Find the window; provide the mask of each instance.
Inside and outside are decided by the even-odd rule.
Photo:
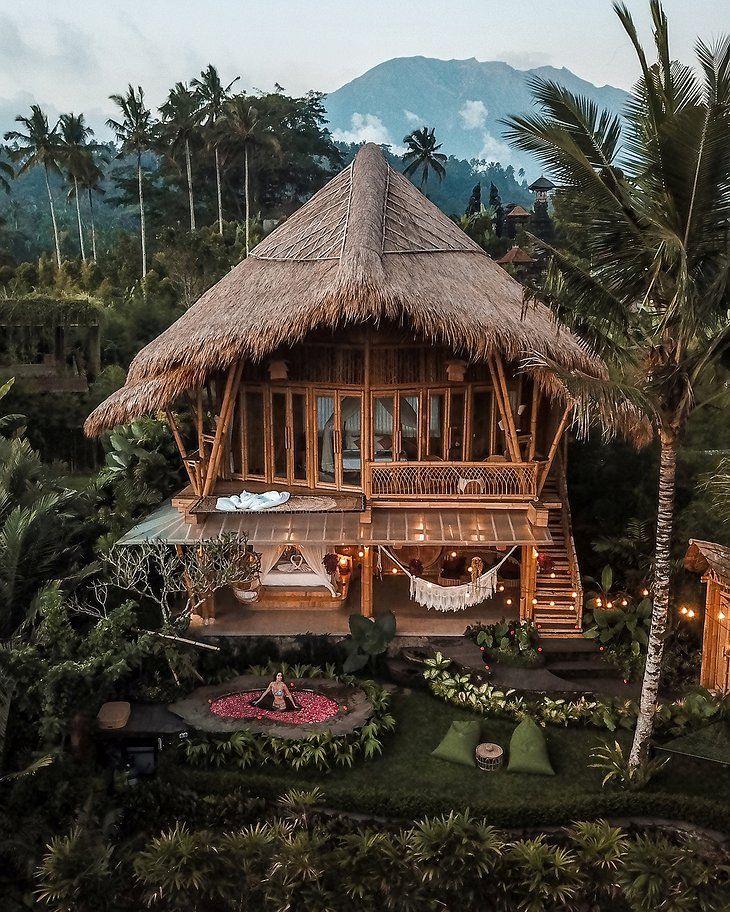
[[[264,402],[263,393],[258,390],[248,390],[245,394],[244,401],[246,445],[246,469],[248,476],[266,477]]]
[[[445,449],[446,425],[446,402],[447,394],[443,392],[429,392],[427,456],[433,459],[443,460]]]
[[[492,390],[487,389],[475,389],[472,394],[471,423],[471,461],[482,461],[492,454],[492,436],[493,402]]]

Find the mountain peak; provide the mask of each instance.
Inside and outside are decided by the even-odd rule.
[[[343,142],[373,142],[390,145],[398,152],[403,136],[422,126],[434,127],[445,153],[468,160],[475,158],[498,161],[505,167],[524,168],[530,179],[539,176],[540,168],[530,156],[507,146],[500,121],[508,115],[523,113],[533,108],[528,79],[535,75],[555,80],[571,91],[590,97],[601,107],[620,113],[627,96],[622,90],[609,86],[597,87],[563,67],[543,66],[521,71],[503,60],[481,61],[474,57],[446,60],[416,55],[385,60],[329,95],[325,102],[334,139]]]

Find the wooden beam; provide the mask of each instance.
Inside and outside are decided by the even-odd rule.
[[[209,495],[213,489],[225,444],[225,440],[233,410],[242,371],[243,361],[238,361],[229,368],[216,426],[215,434],[202,493],[204,497]]]
[[[554,436],[543,471],[539,480],[537,494],[539,496],[551,469],[554,460],[563,434],[573,407],[571,402],[565,409]]]
[[[165,411],[166,418],[171,429],[177,446],[181,456],[185,469],[192,487],[196,494],[200,494],[197,485],[197,478],[194,472],[192,471],[188,461],[188,454],[174,416],[170,410]]]
[[[521,455],[519,449],[513,415],[512,414],[504,372],[500,358],[489,356],[488,363],[502,420],[504,435],[512,462],[521,462]]]
[[[369,617],[373,617],[373,575],[372,568],[373,546],[364,546],[362,549],[364,553],[361,563],[361,584],[360,588],[361,596],[361,604],[360,608],[362,616]]]
[[[528,457],[528,461],[533,461],[535,457],[536,447],[537,423],[541,397],[539,388],[535,377],[533,377],[533,383],[530,418],[530,439]]]
[[[364,356],[364,390],[361,425],[361,454],[362,486],[366,504],[369,503],[371,488],[371,466],[373,441],[371,411],[371,340],[370,327],[366,327],[366,332]]]

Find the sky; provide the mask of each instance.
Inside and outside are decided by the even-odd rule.
[[[396,56],[422,55],[448,59],[502,60],[520,69],[549,64],[567,68],[594,83],[629,88],[636,75],[636,62],[609,0],[347,0],[0,0],[0,130],[10,129],[13,117],[35,102],[45,107],[51,117],[61,111],[82,112],[98,128],[114,110],[107,97],[131,84],[142,85],[151,104],[158,105],[176,80],[188,81],[211,61],[227,81],[239,75],[241,88],[271,90],[278,81],[290,95],[313,89],[330,92],[379,63]],[[673,56],[689,61],[697,35],[709,40],[730,29],[730,0],[664,0],[671,27]],[[649,39],[648,0],[627,0],[644,36]]]

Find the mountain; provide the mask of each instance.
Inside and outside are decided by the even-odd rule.
[[[601,107],[620,113],[628,94],[622,90],[609,86],[597,87],[567,70],[547,66],[521,71],[500,61],[444,60],[418,56],[391,59],[380,64],[330,94],[325,102],[334,139],[343,142],[373,141],[392,144],[397,152],[406,134],[421,126],[433,127],[445,153],[464,159],[477,158],[525,169],[529,178],[537,177],[541,169],[530,156],[506,145],[500,120],[506,115],[527,112],[532,106],[528,80],[533,75],[556,81],[570,90],[589,97]]]

